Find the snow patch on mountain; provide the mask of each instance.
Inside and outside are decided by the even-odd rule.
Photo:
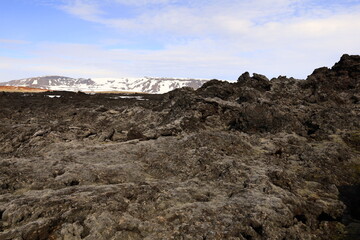
[[[130,92],[159,93],[165,93],[177,88],[186,87],[191,87],[195,89],[199,88],[209,80],[198,79],[166,78],[155,78],[151,77],[135,78],[96,78],[92,79],[78,78],[78,79],[60,76],[45,76],[41,77],[29,78],[0,83],[0,85],[7,86],[20,86],[38,88],[61,91],[72,91],[95,92],[121,91]]]

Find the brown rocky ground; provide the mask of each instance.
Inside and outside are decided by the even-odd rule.
[[[263,75],[243,73],[236,84],[212,80],[196,91],[188,88],[181,89],[162,95],[122,96],[118,94],[104,94],[88,95],[81,93],[58,92],[25,94],[21,93],[0,93],[0,239],[84,239],[88,240],[109,239],[292,239],[359,239],[360,208],[360,57],[345,55],[331,69],[319,68],[304,81],[284,77],[268,80]]]
[[[0,86],[0,92],[45,92],[49,91],[45,89],[35,88],[23,87],[7,86]]]

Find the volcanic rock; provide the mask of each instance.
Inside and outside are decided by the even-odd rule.
[[[360,56],[344,55],[334,67],[317,69],[304,81],[282,76],[268,80],[264,75],[243,73],[235,83],[216,80],[209,81],[196,91],[190,88],[178,89],[162,95],[137,95],[124,98],[116,93],[88,95],[80,93],[53,92],[61,97],[48,98],[49,93],[7,93],[0,96],[0,239],[252,239],[359,239],[360,131]]]

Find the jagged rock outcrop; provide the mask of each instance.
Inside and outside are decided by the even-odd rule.
[[[122,96],[114,94],[89,95],[63,92],[27,94],[15,93],[0,93],[0,239],[243,239],[359,239],[360,136],[360,107],[359,103],[360,81],[360,56],[344,55],[334,67],[317,69],[304,81],[282,76],[269,80],[264,75],[243,73],[235,83],[213,80],[206,83],[199,89],[185,88],[175,90],[163,95]]]

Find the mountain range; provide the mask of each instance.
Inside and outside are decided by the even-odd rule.
[[[80,78],[75,78],[60,76],[44,76],[42,77],[36,77],[10,81],[6,82],[0,82],[0,86],[10,86],[25,87],[38,88],[50,90],[67,91],[99,92],[119,91],[126,92],[139,92],[156,94],[159,93],[164,93],[182,87],[190,87],[196,89],[202,86],[207,80],[202,79],[168,78],[155,78],[151,77],[135,78],[96,78],[92,79]]]

